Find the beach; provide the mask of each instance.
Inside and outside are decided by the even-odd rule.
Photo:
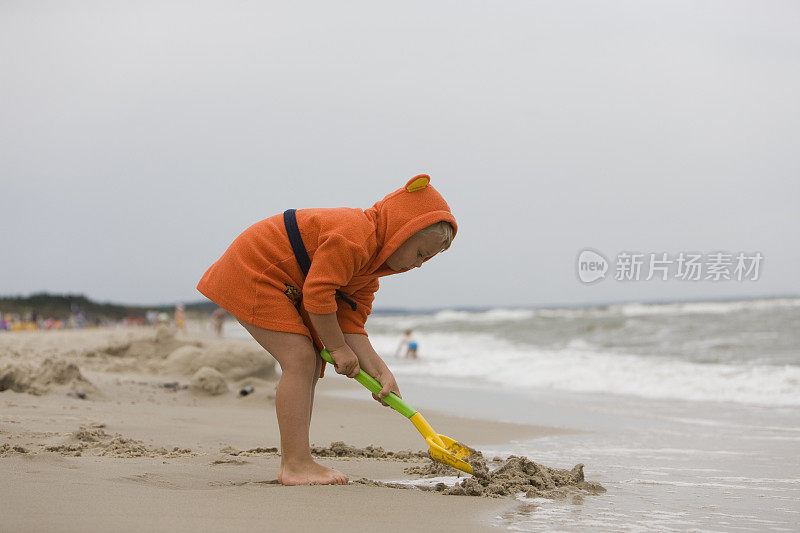
[[[417,473],[428,464],[425,444],[406,418],[372,400],[366,389],[328,368],[318,387],[310,434],[321,462],[350,476],[347,486],[284,487],[277,484],[279,434],[274,413],[275,370],[269,358],[234,320],[225,323],[225,339],[215,339],[198,323],[187,334],[149,327],[68,331],[16,332],[0,334],[0,504],[4,529],[19,531],[120,530],[205,530],[354,531],[366,524],[388,531],[793,531],[800,527],[800,412],[800,360],[796,328],[800,307],[799,299],[766,300],[552,309],[504,309],[373,315],[368,324],[370,340],[395,374],[404,399],[419,410],[437,431],[480,450],[486,458],[504,461],[516,455],[565,472],[582,463],[586,481],[601,484],[606,492],[571,489],[546,494],[519,492],[496,498],[445,495],[432,489],[466,482],[453,471],[431,477]],[[395,355],[398,340],[408,328],[420,344],[418,360]],[[249,385],[254,391],[243,398],[237,391]],[[219,373],[199,368],[213,365]]]
[[[403,490],[364,485],[287,487],[277,484],[279,434],[274,414],[274,382],[264,376],[230,380],[228,392],[214,396],[185,387],[190,381],[186,374],[161,371],[164,352],[199,343],[222,352],[259,350],[246,340],[214,340],[193,335],[161,336],[167,349],[159,352],[152,327],[108,330],[17,332],[0,335],[0,368],[25,367],[33,374],[48,360],[65,363],[61,370],[28,384],[28,391],[14,392],[7,371],[0,394],[0,512],[3,531],[199,530],[352,531],[360,524],[379,524],[387,531],[423,530],[433,523],[443,530],[494,531],[493,521],[516,506],[514,499],[456,497],[418,490]],[[338,440],[357,447],[380,446],[388,450],[424,450],[424,442],[405,418],[376,403],[338,397],[333,393],[354,388],[355,383],[330,371],[318,386],[311,436],[312,443],[325,447]],[[553,428],[461,418],[426,409],[425,416],[434,427],[466,442],[495,444],[559,433]],[[403,469],[429,459],[404,460],[322,457],[319,462],[347,473],[351,480],[399,480],[412,478]],[[255,391],[241,398],[236,391],[249,383]],[[68,369],[70,363],[79,369],[80,378]],[[18,369],[15,380],[25,382]],[[130,352],[138,348],[149,356]]]

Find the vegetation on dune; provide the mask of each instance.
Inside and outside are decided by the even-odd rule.
[[[41,317],[50,317],[61,320],[65,320],[72,314],[80,311],[91,321],[98,318],[113,320],[119,320],[132,317],[137,318],[144,317],[147,311],[165,312],[171,314],[174,310],[174,305],[163,305],[145,306],[94,302],[82,294],[63,294],[37,293],[26,297],[22,296],[0,296],[0,313],[18,314],[22,316],[29,316],[34,313]],[[185,304],[187,315],[200,314],[206,315],[214,311],[218,307],[213,302],[207,301]]]

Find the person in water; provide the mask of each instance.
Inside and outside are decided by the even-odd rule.
[[[345,207],[329,208],[290,209],[256,223],[241,233],[203,276],[196,287],[200,292],[236,317],[242,325],[280,364],[282,373],[276,392],[276,412],[281,438],[281,462],[278,480],[284,485],[348,483],[345,474],[314,462],[310,452],[309,432],[316,382],[324,375],[325,363],[319,354],[323,347],[329,351],[335,363],[335,372],[353,378],[362,368],[382,385],[382,390],[374,398],[385,406],[383,398],[391,392],[401,395],[393,374],[372,346],[364,329],[381,277],[406,272],[421,265],[449,247],[457,231],[456,221],[443,197],[430,184],[429,175],[419,175],[366,210]]]
[[[404,331],[404,336],[401,340],[401,342],[397,349],[395,353],[395,357],[398,357],[403,347],[407,347],[404,355],[405,358],[409,358],[416,359],[418,356],[417,352],[418,348],[418,343],[412,335],[412,331],[413,330],[409,329]]]

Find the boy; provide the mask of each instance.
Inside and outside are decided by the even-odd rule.
[[[382,399],[391,392],[400,395],[395,378],[369,342],[364,326],[377,290],[379,277],[404,272],[417,267],[451,245],[457,229],[456,221],[442,196],[431,186],[427,175],[418,175],[368,209],[330,208],[290,210],[258,222],[238,236],[219,260],[209,268],[197,286],[199,291],[236,317],[245,328],[280,364],[282,373],[276,392],[276,411],[281,437],[281,464],[278,479],[283,485],[347,483],[347,477],[340,472],[315,463],[310,454],[309,429],[316,382],[324,373],[324,362],[319,355],[321,348],[327,348],[335,362],[335,372],[353,378],[362,368],[383,385],[375,399],[386,406]]]

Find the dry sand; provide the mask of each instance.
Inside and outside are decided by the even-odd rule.
[[[458,498],[434,491],[402,490],[381,484],[384,480],[413,479],[439,472],[424,455],[424,442],[406,419],[381,405],[325,395],[326,391],[358,385],[331,372],[319,385],[310,435],[320,462],[344,472],[355,482],[345,486],[281,487],[277,482],[279,436],[274,413],[274,361],[254,342],[178,336],[168,329],[135,329],[0,333],[0,531],[210,530],[355,531],[377,526],[386,531],[491,531],[491,520],[518,505],[513,498]],[[534,477],[547,489],[547,484],[592,492],[579,471],[553,471],[518,458],[510,458],[503,476],[501,468],[481,479],[465,478],[462,493],[486,494],[503,479],[514,479],[504,492],[524,491]],[[425,410],[425,417],[439,430],[469,444],[491,444],[552,434],[558,429],[457,418]],[[243,397],[237,392],[249,384],[255,392]]]

